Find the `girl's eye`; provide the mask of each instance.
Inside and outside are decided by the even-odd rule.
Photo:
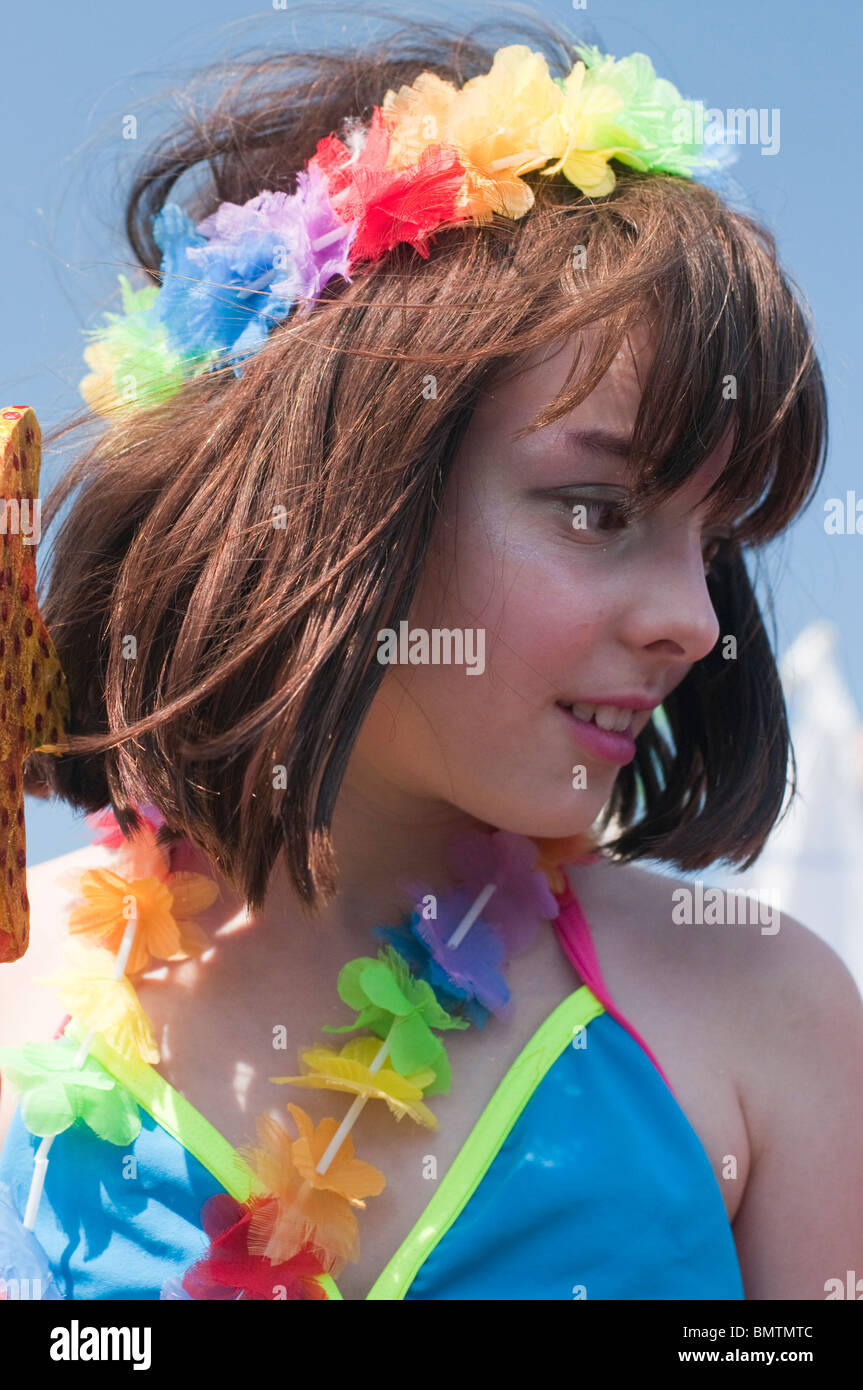
[[[629,519],[628,509],[623,501],[591,498],[582,496],[570,502],[573,529],[577,532],[597,532],[606,533],[622,530],[628,525]]]

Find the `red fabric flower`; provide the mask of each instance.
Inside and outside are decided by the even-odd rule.
[[[362,152],[354,159],[344,143],[332,134],[319,142],[311,163],[317,165],[326,179],[330,200],[339,217],[359,224],[350,251],[351,263],[376,260],[400,242],[407,242],[423,256],[428,257],[428,236],[444,222],[464,220],[470,215],[456,204],[466,172],[454,149],[438,146],[427,147],[416,166],[400,169],[386,168],[390,137],[380,109],[376,106]]]
[[[210,1246],[205,1256],[187,1270],[182,1282],[184,1290],[195,1300],[226,1300],[240,1298],[244,1300],[269,1301],[283,1298],[287,1301],[307,1301],[326,1300],[327,1294],[314,1277],[324,1271],[320,1253],[308,1244],[288,1261],[275,1265],[263,1256],[251,1255],[248,1250],[248,1229],[255,1211],[274,1199],[258,1199],[243,1206],[227,1193],[217,1193],[204,1204],[201,1215],[203,1229],[210,1238]]]

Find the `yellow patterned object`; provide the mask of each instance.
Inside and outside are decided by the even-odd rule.
[[[63,670],[37,607],[35,552],[39,538],[41,507],[38,491],[41,466],[41,431],[34,411],[25,405],[0,409],[0,529],[0,773],[0,963],[15,961],[25,954],[29,939],[29,904],[26,885],[26,849],[23,785],[23,767],[29,753],[43,744],[63,743],[69,720],[69,695]]]

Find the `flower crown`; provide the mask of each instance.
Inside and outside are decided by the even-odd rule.
[[[162,253],[161,284],[134,291],[120,274],[123,314],[107,313],[104,328],[85,331],[92,340],[83,356],[91,371],[80,383],[81,396],[99,414],[154,404],[174,394],[185,381],[225,364],[241,375],[241,364],[291,312],[306,315],[333,277],[350,281],[359,264],[376,262],[402,241],[427,258],[430,236],[445,224],[489,222],[494,214],[520,219],[535,202],[526,173],[562,174],[588,197],[607,196],[616,185],[611,158],[640,171],[706,178],[735,156],[715,133],[712,153],[706,154],[701,104],[683,99],[672,83],[657,77],[649,57],[637,52],[617,61],[594,46],[574,45],[579,57],[565,79],[552,78],[544,56],[520,44],[497,49],[489,72],[468,80],[460,89],[426,70],[410,85],[388,91],[366,127],[357,117],[345,120],[341,139],[332,134],[321,140],[292,193],[263,191],[242,205],[226,202],[196,226],[178,204],[167,203],[153,221],[153,236]]]

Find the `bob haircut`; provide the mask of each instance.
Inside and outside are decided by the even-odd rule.
[[[28,759],[25,788],[92,812],[111,804],[126,834],[139,825],[135,804],[154,803],[168,823],[162,839],[185,836],[207,854],[251,909],[261,906],[280,851],[306,911],[316,913],[337,888],[330,824],[351,749],[385,670],[375,658],[377,632],[407,618],[446,481],[479,393],[533,348],[583,334],[564,389],[529,426],[538,428],[567,413],[594,389],[636,323],[648,322],[656,349],[638,410],[631,451],[636,507],[652,505],[681,487],[731,430],[734,449],[713,490],[717,515],[734,520],[707,577],[722,636],[737,638],[737,660],[724,659],[722,637],[664,702],[670,738],[648,723],[600,818],[614,832],[606,851],[620,862],[646,857],[694,870],[719,860],[750,866],[780,814],[788,783],[790,740],[779,677],[743,553],[777,536],[811,500],[826,452],[826,392],[805,314],[768,231],[698,182],[617,166],[614,192],[593,201],[561,177],[528,176],[536,203],[523,219],[447,227],[437,235],[427,261],[403,244],[351,282],[331,282],[310,315],[282,322],[237,378],[229,366],[188,381],[172,399],[111,420],[46,499],[46,528],[80,485],[54,539],[42,612],[68,677],[72,709],[70,751],[60,759],[38,751]],[[458,84],[491,67],[492,50],[439,26],[408,24],[365,51],[277,54],[250,61],[211,111],[191,117],[147,158],[130,191],[125,226],[136,259],[157,284],[160,259],[149,225],[183,173],[208,171],[186,208],[198,220],[224,200],[243,203],[264,188],[288,192],[319,141],[350,115],[368,118],[385,93],[428,69]],[[554,76],[566,74],[574,58],[565,37],[521,22],[517,38],[543,48]],[[55,440],[92,419],[85,413],[56,428]],[[437,377],[436,398],[421,390],[427,373]],[[126,660],[128,635],[137,638],[137,659]],[[279,507],[288,515],[286,529],[273,528]]]

